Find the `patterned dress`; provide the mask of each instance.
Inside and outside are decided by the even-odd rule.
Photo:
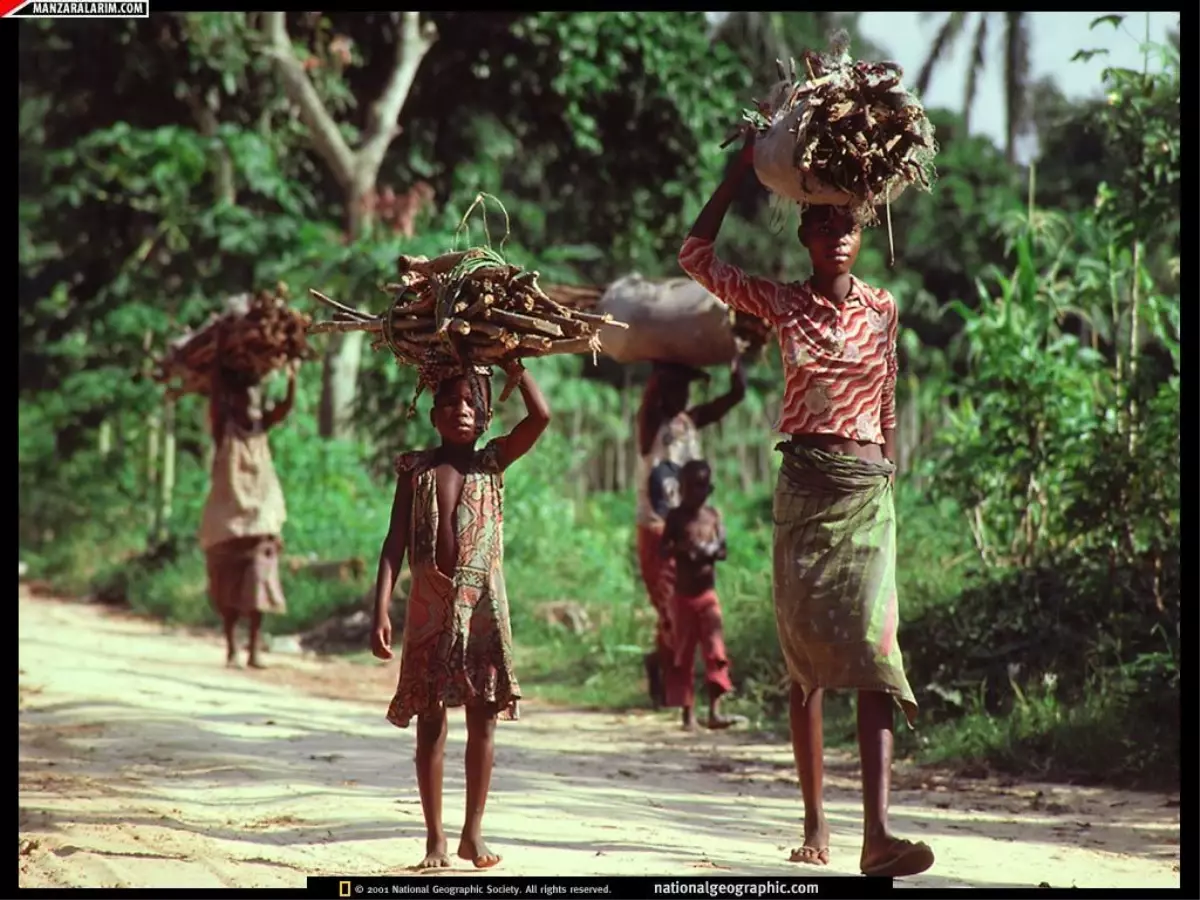
[[[477,453],[464,481],[456,516],[458,556],[454,577],[449,579],[436,565],[438,515],[434,451],[419,451],[399,455],[395,465],[398,475],[411,477],[413,492],[409,555],[412,584],[406,611],[398,687],[387,712],[387,720],[398,727],[406,727],[414,716],[436,714],[447,708],[484,703],[502,719],[517,720],[520,690],[513,666],[511,625],[503,572],[503,483],[501,443],[494,440]]]

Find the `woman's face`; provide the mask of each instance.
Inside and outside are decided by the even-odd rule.
[[[226,401],[231,412],[236,416],[243,419],[250,418],[253,407],[252,397],[249,390],[241,386],[234,385],[228,387],[226,391]]]
[[[849,213],[839,208],[822,214],[815,215],[804,222],[800,230],[800,240],[809,253],[815,273],[828,277],[849,274],[861,248],[861,228]]]
[[[655,393],[660,411],[667,416],[673,416],[685,410],[687,406],[690,394],[690,379],[685,375],[672,369],[664,367],[655,372],[651,389]]]

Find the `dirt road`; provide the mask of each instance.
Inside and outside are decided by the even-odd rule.
[[[382,716],[395,679],[394,665],[374,667],[271,655],[272,670],[248,674],[222,669],[220,643],[82,605],[23,596],[20,600],[20,774],[19,877],[21,886],[301,886],[307,874],[393,874],[421,857],[423,834],[411,760],[413,734],[388,726]],[[485,824],[493,847],[506,857],[498,872],[524,875],[577,874],[774,875],[801,871],[783,861],[797,837],[799,797],[787,747],[732,734],[683,736],[667,716],[588,713],[541,706],[525,703],[522,722],[500,725],[494,787]],[[928,840],[939,854],[934,870],[905,884],[934,886],[1179,887],[1179,796],[958,780],[920,771],[900,771],[894,801],[894,823],[899,833]],[[835,831],[828,874],[856,874],[860,812],[853,759],[834,756],[829,765],[829,810]],[[462,720],[454,715],[447,761],[447,826],[451,830],[462,818]]]

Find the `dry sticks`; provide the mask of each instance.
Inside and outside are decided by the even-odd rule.
[[[768,103],[756,102],[756,109],[745,114],[747,125],[740,130],[757,132],[759,140],[783,124],[791,135],[790,163],[797,172],[806,174],[826,188],[844,195],[844,202],[866,223],[876,220],[875,207],[897,197],[908,186],[915,184],[928,191],[934,174],[933,162],[937,149],[931,125],[918,99],[903,88],[901,68],[896,63],[852,61],[848,53],[848,37],[842,33],[834,36],[830,55],[807,52],[798,78],[794,61],[789,72],[778,62],[780,81]]]
[[[167,353],[158,363],[154,376],[157,382],[164,384],[175,382],[174,394],[208,393],[211,374],[219,354],[221,367],[254,383],[291,361],[311,358],[306,331],[310,321],[308,317],[287,306],[287,286],[280,283],[275,290],[231,298],[224,313],[212,316],[205,325],[173,342]]]
[[[599,353],[599,327],[604,324],[626,327],[609,317],[570,308],[549,298],[537,285],[538,273],[507,264],[503,258],[486,247],[429,258],[401,256],[399,263],[400,283],[385,286],[393,299],[388,310],[379,316],[352,309],[312,289],[313,296],[335,310],[331,321],[310,325],[309,333],[364,331],[377,335],[373,348],[389,348],[400,362],[422,368],[433,366],[499,365],[514,359],[554,354]]]

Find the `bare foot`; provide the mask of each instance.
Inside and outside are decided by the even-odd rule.
[[[929,869],[934,864],[934,855],[932,849],[924,842],[913,842],[884,833],[878,836],[866,838],[860,860],[860,869],[864,875],[877,877],[898,878],[919,874]]]
[[[829,864],[829,826],[823,817],[810,822],[806,818],[803,845],[793,850],[789,858],[789,862],[811,865],[824,866]]]
[[[478,869],[486,869],[494,866],[501,862],[501,857],[489,849],[482,838],[470,839],[464,836],[460,840],[457,855],[461,858],[470,862]]]
[[[730,716],[714,715],[707,720],[706,727],[712,730],[721,730],[746,723],[745,717],[737,716]]]
[[[226,667],[233,669],[239,669],[243,668],[241,661],[235,652],[227,655],[226,663]]]
[[[426,855],[419,863],[412,867],[412,870],[420,870],[444,868],[450,868],[451,862],[447,850],[447,842],[444,836],[440,837],[427,837]]]
[[[256,654],[250,657],[248,661],[248,667],[255,669],[266,669],[267,667]]]

